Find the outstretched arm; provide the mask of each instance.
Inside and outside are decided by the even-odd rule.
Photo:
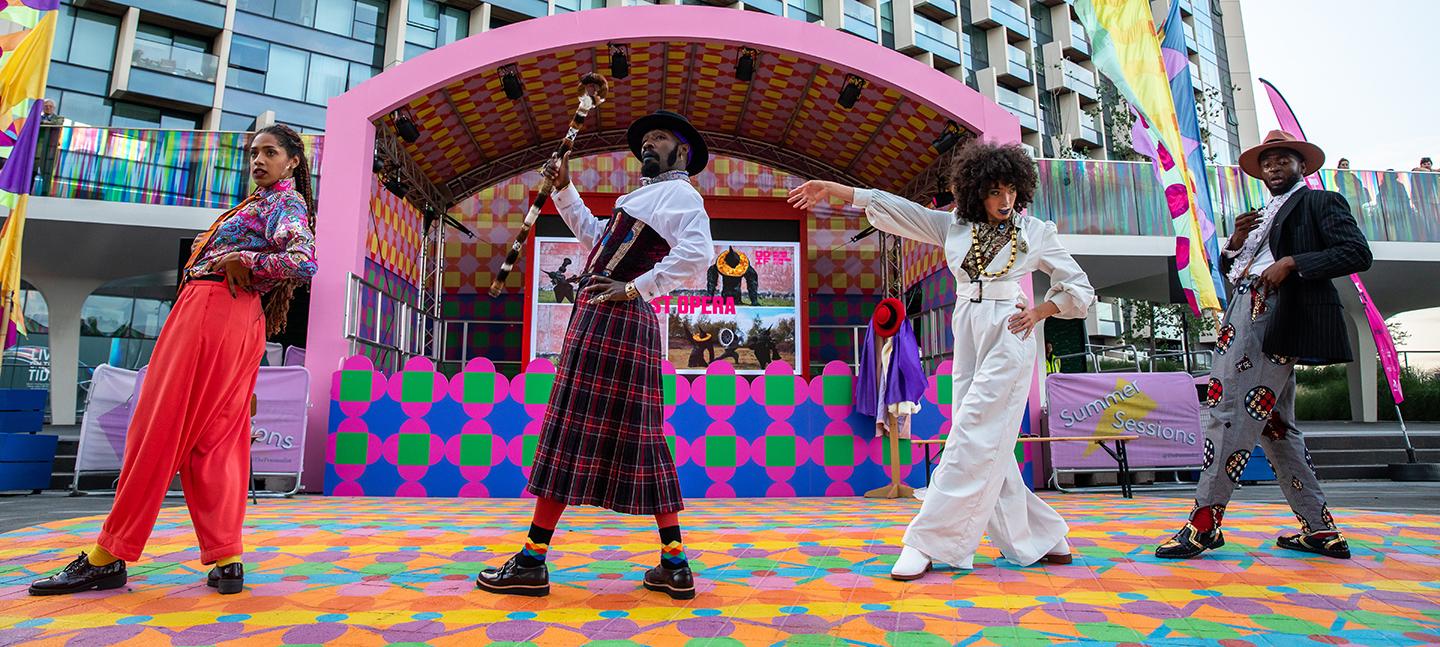
[[[792,190],[789,195],[789,202],[797,208],[810,209],[835,197],[864,210],[871,225],[884,232],[925,243],[943,246],[950,226],[954,219],[954,213],[929,209],[913,202],[879,190],[859,189],[827,181],[811,180]]]

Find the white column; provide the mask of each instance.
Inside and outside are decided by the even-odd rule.
[[[1346,302],[1345,311],[1347,331],[1354,354],[1355,360],[1347,365],[1352,422],[1378,422],[1378,351],[1365,314],[1357,299],[1341,297]],[[1356,291],[1346,282],[1342,289],[1348,288],[1352,294]]]
[[[389,8],[386,29],[386,38],[381,71],[386,70],[404,61],[404,57],[406,37],[406,27],[408,20],[408,10],[409,0],[391,0]]]
[[[227,81],[230,52],[234,34],[233,30],[237,6],[235,0],[230,0],[227,4],[226,12],[222,31],[214,40],[214,48],[217,58],[217,73],[211,111],[207,112],[204,123],[204,128],[208,130],[219,130],[221,125],[223,109],[224,95]]]
[[[50,376],[50,388],[52,425],[73,425],[79,423],[76,416],[81,310],[88,296],[103,284],[99,280],[70,278],[36,279],[27,277],[45,298],[49,314]]]
[[[133,57],[140,10],[134,7],[129,7],[125,12],[122,18],[118,35],[113,70],[109,90],[109,96],[113,97],[128,90],[129,73],[133,62]]]
[[[1232,84],[1239,88],[1233,92],[1241,150],[1256,146],[1260,141],[1256,96],[1257,86],[1251,73],[1241,11],[1241,0],[1221,0],[1222,22]]]

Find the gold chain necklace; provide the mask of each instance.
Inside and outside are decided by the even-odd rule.
[[[988,261],[978,268],[982,277],[998,278],[1007,274],[1013,267],[1017,258],[1018,248],[1018,228],[1012,224],[1006,225],[1002,225],[1009,227],[1011,249],[1009,258],[1005,266],[998,272],[990,272],[985,269],[989,265]],[[972,245],[979,245],[981,242],[979,236],[979,227],[972,224]]]

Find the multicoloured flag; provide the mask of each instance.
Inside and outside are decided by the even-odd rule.
[[[26,333],[23,307],[20,301],[21,263],[26,207],[33,182],[34,166],[41,122],[43,95],[46,86],[57,17],[58,0],[0,0],[0,28],[7,33],[0,37],[0,132],[14,133],[7,159],[0,169],[0,216],[6,219],[0,234],[0,323],[7,331],[5,345],[9,347],[15,335]]]
[[[1154,155],[1176,236],[1176,265],[1180,283],[1192,311],[1198,315],[1203,311],[1219,312],[1221,307],[1211,266],[1217,257],[1207,254],[1196,203],[1196,183],[1186,161],[1184,141],[1180,130],[1170,84],[1149,4],[1146,0],[1075,0],[1075,9],[1091,40],[1093,61],[1100,72],[1108,78],[1140,116],[1137,121],[1155,143]]]
[[[1179,129],[1183,142],[1185,159],[1195,197],[1196,216],[1200,226],[1200,234],[1207,256],[1212,262],[1208,263],[1213,281],[1217,287],[1224,284],[1218,263],[1220,248],[1216,226],[1216,216],[1208,184],[1204,151],[1205,143],[1202,139],[1193,79],[1191,75],[1179,0],[1172,0],[1169,13],[1160,32],[1161,53],[1169,80]],[[1223,308],[1226,301],[1225,290],[1217,290],[1217,295]]]

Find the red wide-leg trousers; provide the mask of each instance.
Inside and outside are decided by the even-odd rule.
[[[127,435],[125,453],[113,508],[104,524],[97,543],[118,558],[131,562],[139,558],[153,529],[161,504],[173,477],[178,470],[204,565],[244,552],[241,538],[250,461],[250,403],[264,350],[265,324],[259,295],[245,291],[233,298],[223,282],[195,281],[185,287],[170,314],[155,347]]]

